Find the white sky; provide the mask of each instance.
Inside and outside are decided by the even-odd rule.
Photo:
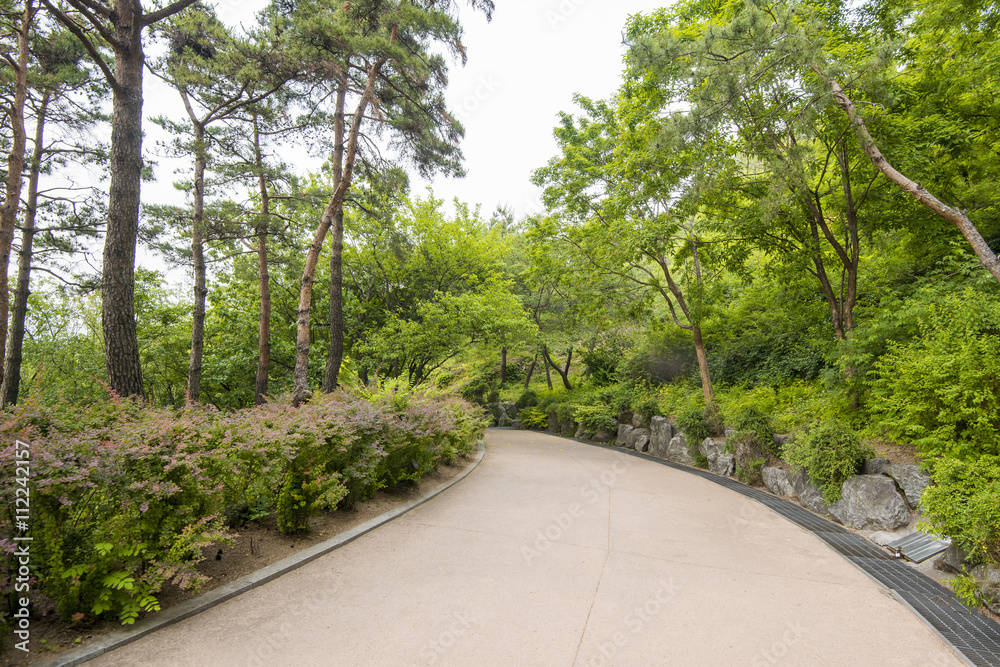
[[[498,0],[492,23],[464,5],[461,16],[469,58],[466,67],[454,63],[447,95],[449,105],[467,127],[463,146],[467,176],[461,179],[438,177],[430,183],[436,196],[449,202],[454,197],[471,204],[482,204],[483,215],[488,217],[498,204],[513,207],[516,218],[540,210],[539,191],[529,181],[531,172],[557,153],[552,133],[560,111],[577,112],[571,98],[575,92],[594,98],[609,98],[619,87],[622,68],[622,33],[629,14],[651,11],[667,3],[650,0]],[[176,94],[154,77],[147,74],[144,109],[147,116],[166,113],[176,118],[184,117]],[[170,184],[177,179],[174,169],[188,165],[157,156],[156,182],[144,185],[143,201],[164,203],[179,197]],[[222,0],[215,5],[221,19],[231,25],[253,23],[254,13],[264,6],[264,0]],[[145,151],[153,151],[160,131],[147,121]],[[422,197],[427,183],[414,177],[411,192]],[[305,160],[296,165],[301,172],[318,168],[321,161]]]

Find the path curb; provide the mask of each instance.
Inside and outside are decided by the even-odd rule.
[[[341,547],[420,506],[463,480],[476,469],[485,456],[485,442],[481,441],[472,463],[466,470],[436,489],[424,495],[331,538],[202,595],[157,613],[138,623],[128,631],[117,631],[79,648],[42,662],[35,663],[32,667],[72,667],[94,659],[108,652],[126,645],[154,632],[198,614],[273,580]]]

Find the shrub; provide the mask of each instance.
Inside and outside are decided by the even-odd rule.
[[[937,461],[933,468],[934,485],[927,488],[921,498],[921,507],[928,527],[934,533],[951,536],[954,542],[968,553],[972,560],[980,562],[1000,563],[1000,456],[984,456],[972,463],[952,458],[944,458]]]
[[[968,288],[962,295],[949,294],[920,321],[918,337],[908,345],[891,344],[889,353],[876,363],[870,378],[872,391],[871,410],[879,427],[895,440],[912,442],[925,457],[941,455],[971,460],[982,454],[1000,455],[1000,366],[994,361],[1000,357],[1000,302]]]
[[[614,432],[618,428],[617,415],[609,406],[600,404],[596,405],[581,405],[576,407],[573,413],[573,419],[583,425],[585,430],[589,433],[594,433],[602,428]]]
[[[745,483],[758,486],[762,485],[761,468],[767,461],[767,453],[774,453],[773,432],[769,417],[764,413],[752,407],[745,407],[735,413],[733,423],[736,432],[729,442],[730,446],[735,457],[735,471],[737,478]]]
[[[875,456],[871,447],[864,443],[853,429],[839,421],[829,421],[820,424],[786,444],[783,450],[783,457],[789,464],[804,469],[811,480],[822,490],[825,502],[833,503],[841,498],[841,485],[851,476],[859,472],[866,459]]]
[[[526,389],[519,396],[515,403],[517,408],[522,411],[525,408],[538,405],[539,399],[537,394],[534,390]]]
[[[523,408],[519,414],[520,418],[526,427],[534,429],[543,429],[547,428],[548,422],[548,414],[540,408],[536,406]]]

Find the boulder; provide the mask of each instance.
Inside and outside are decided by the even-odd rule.
[[[668,445],[665,458],[675,462],[690,466],[695,466],[694,458],[690,451],[687,437],[683,432],[678,432],[670,441]]]
[[[794,436],[790,435],[786,435],[772,434],[772,440],[777,450],[780,451],[786,444],[794,439]]]
[[[648,449],[650,438],[650,430],[642,428],[633,428],[626,437],[625,447],[631,449],[642,452]]]
[[[822,492],[810,479],[804,470],[798,469],[793,471],[789,474],[788,478],[792,486],[796,497],[801,505],[809,510],[825,516],[830,516],[830,510],[824,501]]]
[[[829,512],[840,522],[849,527],[860,530],[891,531],[909,525],[911,518],[910,512],[903,497],[897,490],[894,481],[884,476],[868,475],[855,475],[846,480],[842,487],[842,499],[829,508]]]
[[[727,439],[734,437],[736,433],[736,428],[728,426],[724,430],[724,437]]]
[[[950,573],[961,573],[969,563],[967,559],[967,553],[960,547],[953,544],[938,557],[933,563],[933,567],[938,570]]]
[[[525,425],[521,419],[514,419],[511,424],[511,427],[515,429],[521,430],[525,429]]]
[[[923,492],[932,482],[930,474],[923,470],[917,464],[890,464],[888,468],[888,474],[899,486],[903,491],[907,504],[912,508],[916,510]]]
[[[1000,565],[980,565],[971,569],[969,573],[974,580],[981,593],[985,603],[988,608],[995,613],[1000,614]]]
[[[518,418],[519,411],[515,402],[508,402],[504,404],[504,410],[512,421]]]
[[[888,459],[884,458],[873,458],[865,461],[862,471],[862,474],[867,475],[873,475],[888,474],[890,463]]]
[[[638,429],[644,426],[642,418],[640,414],[636,413],[631,416],[631,424],[634,428]]]
[[[558,416],[556,412],[550,411],[547,415],[547,425],[546,432],[559,435],[560,431],[560,424]]]
[[[497,420],[497,426],[502,427],[511,426],[512,422],[507,413],[502,412]]]
[[[576,431],[578,425],[574,420],[568,419],[560,423],[560,434],[568,437],[572,436]]]
[[[699,446],[699,452],[709,461],[709,468],[713,473],[725,476],[731,476],[735,468],[735,457],[728,451],[725,439],[706,438]]]
[[[660,458],[667,458],[667,453],[670,441],[674,433],[674,427],[667,419],[661,416],[654,416],[651,420],[649,450],[651,454]]]
[[[584,426],[581,422],[577,427],[573,437],[576,438],[583,438],[586,434],[584,428]]]
[[[619,424],[618,428],[617,437],[614,444],[620,447],[625,446],[629,435],[635,428],[628,424]]]
[[[605,444],[614,440],[616,436],[614,432],[606,428],[600,428],[595,432],[591,438],[595,442]]]
[[[777,495],[791,498],[795,498],[795,491],[789,479],[789,476],[787,471],[777,467],[764,467],[761,471],[764,485],[768,490]]]

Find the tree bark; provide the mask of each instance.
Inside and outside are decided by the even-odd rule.
[[[694,342],[701,380],[706,406],[710,404],[714,403],[714,393],[708,365],[706,350],[703,340],[701,331],[699,326],[695,325],[691,329],[693,336]]]
[[[387,53],[369,67],[366,85],[354,113],[345,153],[343,174],[323,214],[318,228],[308,249],[302,277],[298,310],[296,345],[296,361],[293,376],[294,385],[292,403],[297,406],[308,400],[311,395],[308,378],[309,357],[311,338],[312,291],[316,266],[325,237],[335,219],[337,210],[342,207],[346,193],[351,183],[357,151],[361,124],[368,106],[374,96],[376,79],[388,59]],[[398,27],[392,26],[391,42],[395,42],[398,36]]]
[[[30,42],[29,37],[35,11],[33,0],[26,0],[20,28],[17,32],[18,58],[14,74],[14,95],[10,106],[6,110],[11,129],[11,145],[8,157],[4,200],[0,206],[0,369],[5,366],[4,361],[7,345],[9,304],[9,293],[8,270],[13,237],[20,202],[26,147],[26,133],[24,123],[24,109],[27,96],[27,76]]]
[[[258,263],[258,277],[260,301],[258,350],[258,364],[255,382],[255,404],[260,405],[266,402],[268,387],[270,360],[270,334],[271,298],[269,282],[268,253],[267,241],[269,226],[269,196],[266,177],[263,168],[263,161],[260,146],[258,120],[256,114],[253,119],[254,137],[255,161],[258,172],[258,182],[261,201],[260,208],[260,218],[256,228]]]
[[[527,372],[526,377],[524,383],[524,389],[526,390],[529,388],[530,382],[536,367],[537,363],[538,356],[538,352],[536,351],[532,362]]]
[[[2,405],[15,405],[19,397],[27,305],[28,298],[30,294],[30,274],[38,196],[38,186],[42,157],[44,150],[44,128],[50,97],[48,93],[44,93],[37,111],[33,151],[29,166],[28,190],[21,236],[21,248],[19,254],[17,286],[11,311],[8,350],[5,360],[2,393]]]
[[[902,174],[885,158],[868,129],[863,117],[835,79],[829,77],[814,65],[813,69],[829,85],[836,103],[847,115],[853,129],[869,159],[880,172],[922,204],[939,216],[955,225],[972,248],[977,257],[996,280],[1000,283],[1000,260],[965,213],[940,201],[923,186]]]
[[[561,369],[554,361],[551,357],[546,347],[542,347],[542,353],[543,357],[547,364],[551,366],[559,375],[562,381],[564,386],[568,391],[572,391],[573,388],[568,379],[568,374],[571,363],[574,348],[570,347],[567,358],[565,368]],[[550,383],[550,390],[551,388],[551,381]]]
[[[338,386],[340,369],[343,359],[343,233],[344,212],[342,203],[334,212],[333,235],[330,262],[329,310],[330,342],[322,388],[324,392],[332,392]],[[334,120],[334,149],[332,158],[334,181],[338,186],[343,177],[345,122],[345,109],[347,81],[343,80],[337,96]]]
[[[192,333],[187,386],[188,400],[195,404],[199,401],[203,358],[207,287],[204,253],[204,176],[207,162],[204,126],[192,114],[191,118],[195,139],[194,187],[191,243],[194,275],[194,303],[192,313]]]

